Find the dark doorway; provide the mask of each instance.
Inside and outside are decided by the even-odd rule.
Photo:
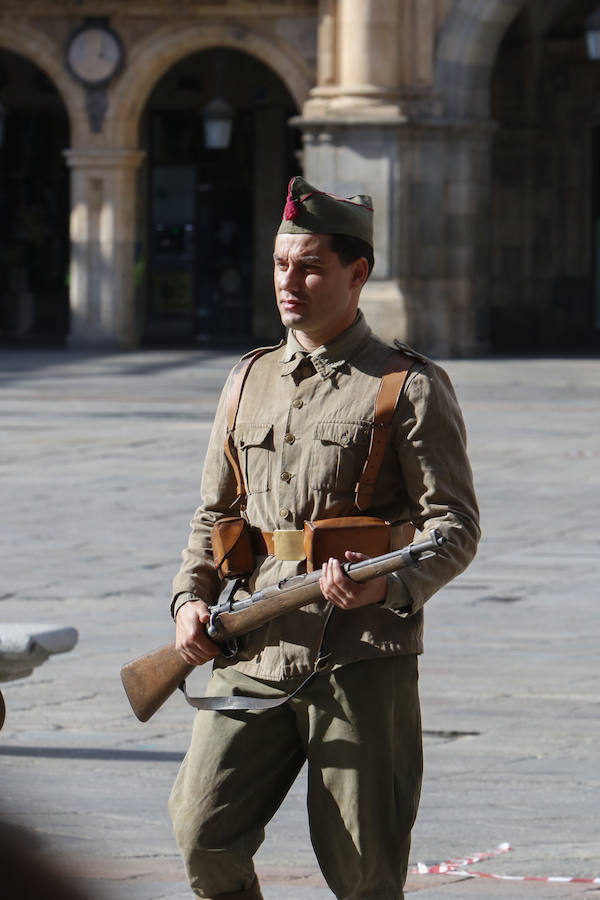
[[[497,124],[492,151],[492,210],[491,346],[498,352],[569,353],[596,352],[600,346],[598,311],[598,223],[600,216],[600,143],[598,139],[600,80],[600,64],[587,56],[584,23],[597,4],[592,0],[577,0],[562,7],[562,15],[554,18],[551,5],[538,4],[539,15],[532,16],[529,3],[509,28],[499,49],[492,80],[492,117]]]
[[[68,273],[69,257],[68,219],[69,213],[69,178],[62,151],[69,146],[69,128],[67,114],[57,90],[43,72],[24,58],[7,51],[0,51],[0,343],[62,343],[67,335],[69,323]]]
[[[264,247],[257,248],[257,221],[268,220],[274,234],[288,178],[298,170],[296,158],[297,134],[286,124],[296,110],[286,87],[270,69],[252,57],[238,51],[219,48],[198,53],[176,65],[159,81],[148,101],[142,123],[141,145],[148,151],[140,191],[146,226],[139,256],[147,262],[140,288],[145,296],[146,318],[145,343],[171,344],[248,341],[256,334],[257,303],[270,303],[270,264],[265,272]],[[232,127],[229,142],[218,148],[207,146],[203,116],[204,107],[217,98],[229,106]],[[280,334],[275,312],[267,324],[260,337],[273,338]]]

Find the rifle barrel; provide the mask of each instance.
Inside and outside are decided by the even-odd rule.
[[[319,585],[320,571],[293,576],[280,582],[276,585],[255,592],[249,597],[233,602],[228,610],[220,611],[211,623],[207,630],[211,638],[218,641],[237,636],[251,630],[285,613],[309,604],[321,596]],[[388,574],[406,566],[416,565],[422,555],[438,549],[446,540],[436,528],[428,540],[414,543],[404,548],[355,563],[344,563],[343,568],[347,575],[359,584],[378,576]],[[260,614],[254,611],[260,607]]]

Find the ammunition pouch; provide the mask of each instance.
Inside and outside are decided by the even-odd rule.
[[[391,528],[389,523],[376,517],[360,516],[351,516],[304,522],[304,550],[307,562],[307,571],[313,571],[321,567],[326,560],[333,557],[345,563],[345,550],[351,550],[362,553],[369,557],[379,556],[389,552],[391,548]]]
[[[214,564],[221,579],[233,579],[249,575],[255,567],[255,560],[250,527],[247,521],[240,517],[225,517],[218,520],[214,525],[211,531],[211,540]]]

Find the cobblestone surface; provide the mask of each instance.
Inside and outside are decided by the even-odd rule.
[[[0,357],[0,467],[2,478],[0,622],[42,622],[76,626],[81,638],[72,653],[52,658],[29,678],[1,685],[8,716],[0,737],[2,813],[14,823],[30,829],[41,853],[56,855],[98,900],[181,900],[189,896],[166,814],[166,798],[188,741],[192,712],[176,696],[145,726],[133,719],[119,681],[120,664],[172,638],[167,610],[170,586],[198,497],[200,471],[218,391],[236,354],[202,351],[102,355],[59,351],[4,352]],[[600,363],[594,359],[448,361],[466,419],[485,532],[480,551],[471,569],[428,604],[421,684],[425,738],[425,783],[411,860],[432,864],[510,842],[513,851],[469,868],[509,876],[600,876],[597,812],[600,776],[598,672],[600,541],[597,507],[600,484]],[[257,860],[266,900],[319,900],[331,897],[318,872],[307,833],[302,775],[272,824]],[[406,888],[430,899],[594,896],[600,885],[412,875]],[[208,672],[199,669],[191,679],[199,692]]]

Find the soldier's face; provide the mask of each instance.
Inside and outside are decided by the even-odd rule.
[[[308,349],[312,349],[331,339],[353,323],[356,314],[360,290],[366,277],[366,260],[359,260],[347,266],[342,265],[337,254],[331,251],[329,236],[313,234],[283,234],[276,237],[274,255],[274,280],[277,305],[283,324],[294,330],[299,341]]]

